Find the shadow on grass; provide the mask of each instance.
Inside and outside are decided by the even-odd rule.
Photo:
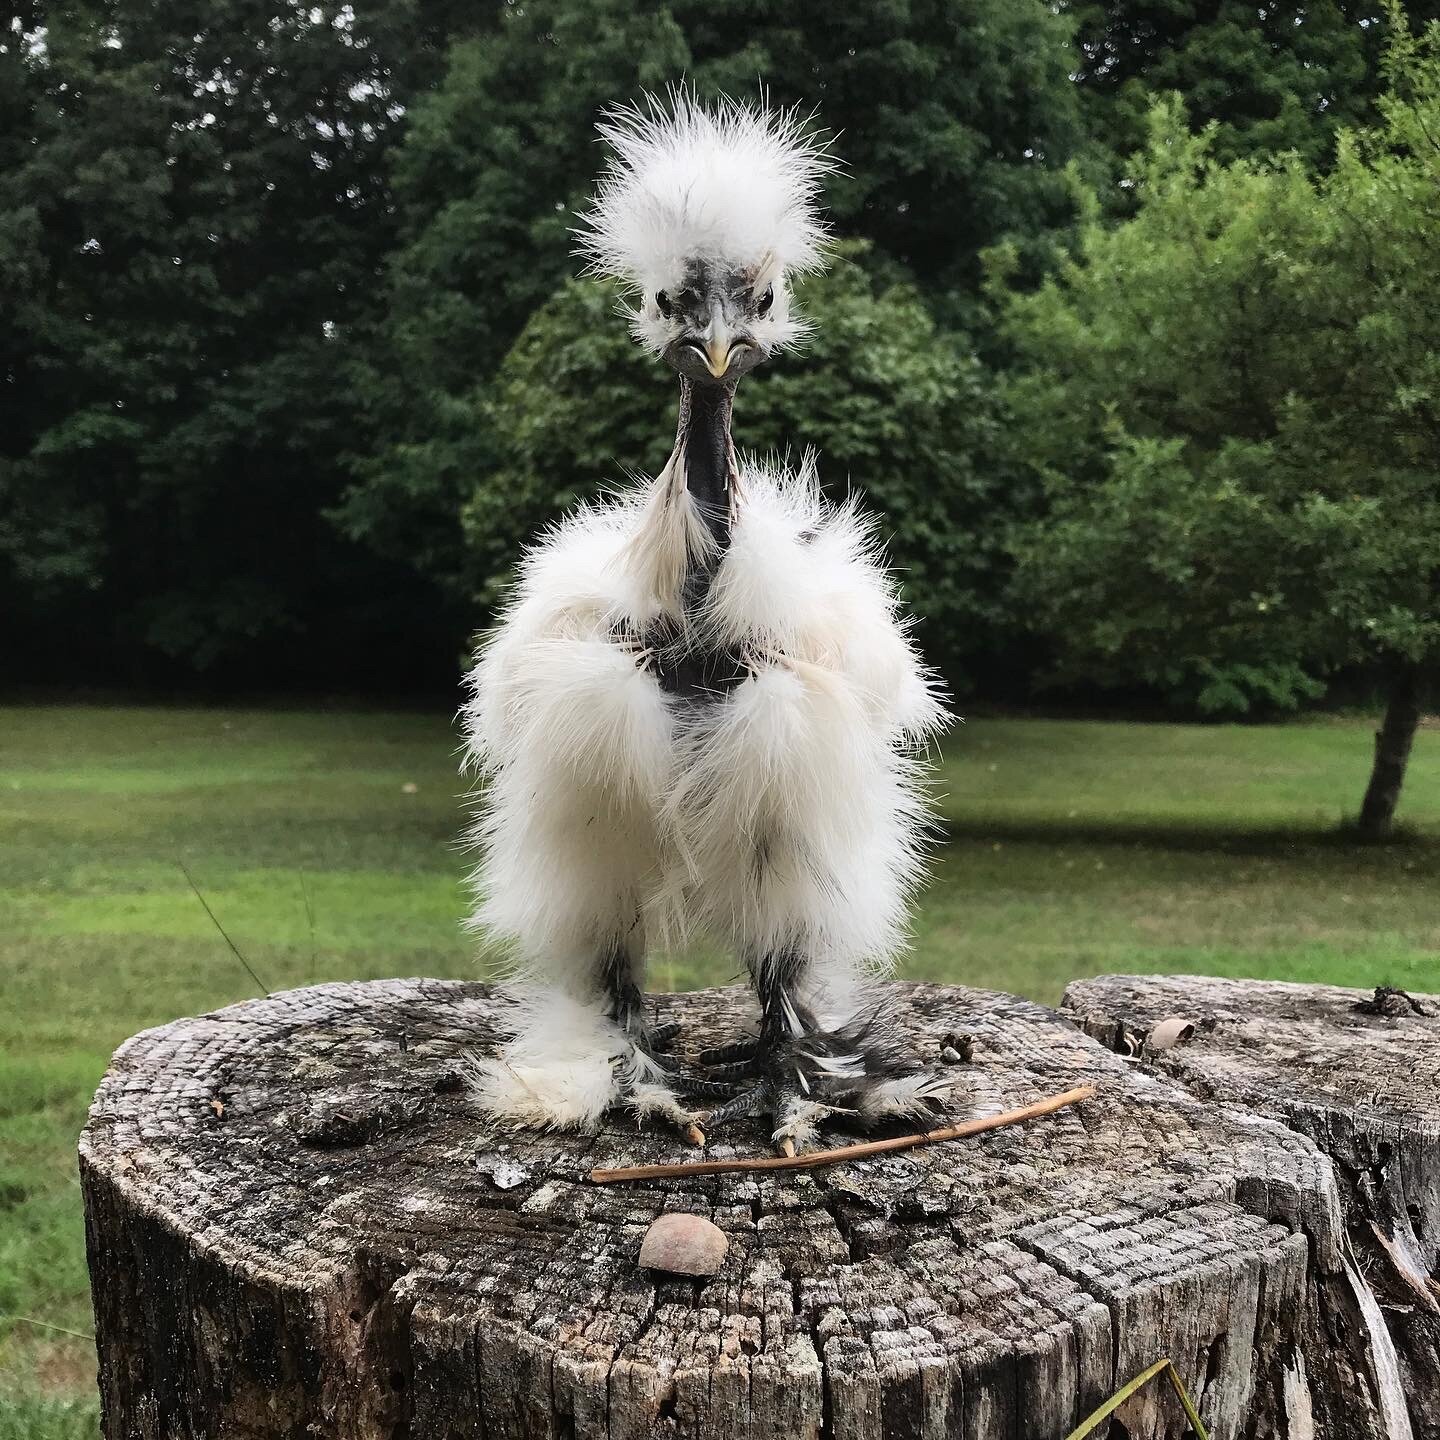
[[[1023,844],[1051,847],[1071,845],[1084,847],[1141,848],[1196,853],[1209,852],[1255,856],[1285,856],[1301,851],[1356,858],[1394,853],[1440,859],[1440,833],[1400,825],[1383,841],[1361,836],[1350,821],[1337,826],[1254,826],[1184,823],[1118,818],[1108,821],[1046,817],[1033,819],[943,818],[936,827],[940,843],[973,842]]]

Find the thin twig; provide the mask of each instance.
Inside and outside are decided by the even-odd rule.
[[[747,1171],[767,1171],[823,1167],[943,1141],[963,1138],[1049,1114],[1093,1097],[1097,1093],[1095,1085],[1084,1085],[1017,1109],[939,1129],[793,1156],[645,1165],[609,1169],[597,1168],[590,1171],[591,1182],[602,1184],[628,1180],[666,1179]]]
[[[96,1338],[93,1334],[81,1332],[23,1315],[15,1315],[8,1318],[18,1323],[26,1324],[41,1329],[52,1331],[72,1337],[93,1342]]]
[[[264,995],[268,997],[271,993],[269,989],[256,973],[219,921],[191,875],[183,860],[177,860],[177,864],[180,868],[196,897],[234,955]]]
[[[1096,1429],[1102,1421],[1107,1420],[1121,1405],[1163,1371],[1170,1367],[1171,1361],[1166,1356],[1135,1376],[1121,1387],[1097,1408],[1084,1418],[1077,1427],[1066,1435],[1065,1440],[1082,1440]]]
[[[1141,1372],[1119,1389],[1066,1436],[1064,1440],[1084,1440],[1138,1391],[1162,1373],[1166,1375],[1184,1411],[1196,1440],[1210,1440],[1196,1407],[1171,1359],[1167,1356]]]
[[[315,918],[314,910],[304,872],[300,870],[298,873],[307,920],[310,944],[310,960],[309,983],[314,984],[317,954],[316,947]]]

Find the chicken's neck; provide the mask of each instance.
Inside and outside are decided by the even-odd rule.
[[[731,540],[736,463],[730,432],[734,388],[715,385],[697,385],[682,377],[677,440],[672,462],[682,466],[686,489],[713,544],[696,549],[688,547],[680,588],[680,616],[662,622],[650,636],[650,664],[664,690],[698,704],[715,701],[744,679],[750,671],[732,644],[706,644],[691,624],[704,607]]]
[[[698,385],[682,376],[676,449],[683,462],[686,486],[718,550],[721,554],[729,546],[732,515],[732,483],[735,477],[735,456],[730,432],[734,389],[723,385]]]

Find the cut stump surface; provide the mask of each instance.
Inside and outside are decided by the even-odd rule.
[[[1195,1096],[1273,1116],[1311,1139],[1335,1164],[1351,1247],[1396,1341],[1415,1436],[1440,1440],[1440,996],[1192,976],[1104,976],[1071,984],[1063,1003],[1089,1033],[1114,1048],[1135,1053],[1150,1070],[1182,1082]],[[1190,1037],[1157,1054],[1144,1039],[1169,1017],[1184,1017],[1196,1027]]]
[[[1402,1436],[1389,1407],[1394,1354],[1346,1270],[1337,1190],[1328,1160],[1292,1128],[1197,1097],[1124,1061],[1051,1010],[1001,994],[927,985],[893,986],[890,1009],[921,1055],[935,1059],[958,1031],[973,1038],[973,1059],[959,1067],[955,1119],[1000,1112],[1088,1081],[1101,1087],[1096,1100],[1011,1130],[823,1170],[593,1186],[589,1169],[693,1157],[669,1132],[641,1133],[621,1115],[595,1136],[498,1133],[469,1106],[462,1079],[465,1054],[504,1039],[510,1004],[488,986],[416,980],[326,985],[272,996],[140,1034],[119,1049],[98,1093],[80,1146],[106,1433],[110,1438],[267,1437],[602,1437],[955,1437],[1037,1440],[1059,1437],[1135,1372],[1171,1355],[1215,1437]],[[708,1217],[730,1241],[717,1275],[673,1278],[638,1266],[640,1241],[658,1214],[679,1209]],[[739,1037],[750,1013],[745,992],[715,990],[655,999],[658,1017],[682,1022],[681,1055]],[[1187,1433],[1170,1391],[1152,1386],[1121,1409],[1113,1435],[1148,1440]],[[767,1153],[762,1126],[737,1130],[709,1153]]]

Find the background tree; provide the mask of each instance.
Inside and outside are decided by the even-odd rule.
[[[1138,213],[1113,229],[1091,219],[1073,262],[1035,294],[1012,299],[1009,331],[1031,366],[1014,388],[1018,444],[1048,486],[1049,513],[1018,532],[1016,595],[1058,637],[1067,671],[1110,681],[1141,680],[1215,711],[1293,704],[1320,691],[1322,678],[1345,664],[1373,665],[1389,679],[1389,709],[1360,823],[1369,836],[1388,833],[1422,689],[1440,653],[1440,492],[1437,488],[1437,284],[1423,237],[1440,211],[1440,170],[1431,136],[1440,133],[1440,42],[1396,45],[1384,128],[1344,142],[1333,175],[1315,181],[1299,163],[1215,162],[1211,136],[1190,137],[1174,104],[1155,113],[1152,145],[1137,162]]]
[[[1393,489],[1390,517],[1376,512],[1366,540],[1369,560],[1390,573],[1398,597],[1364,621],[1385,658],[1389,697],[1384,723],[1375,738],[1375,764],[1359,818],[1363,833],[1384,834],[1391,824],[1423,705],[1433,698],[1440,665],[1440,268],[1435,265],[1435,239],[1440,218],[1440,23],[1432,22],[1419,40],[1401,22],[1399,0],[1387,0],[1391,37],[1383,68],[1390,86],[1379,102],[1383,124],[1353,136],[1342,136],[1336,170],[1327,187],[1335,212],[1335,281],[1355,284],[1356,323],[1343,334],[1348,366],[1341,392],[1350,404],[1325,416],[1330,434],[1385,463]],[[1381,528],[1388,517],[1398,534]]]
[[[1214,124],[1212,153],[1220,161],[1295,152],[1312,168],[1330,165],[1339,131],[1373,123],[1382,86],[1381,61],[1387,31],[1385,7],[1374,0],[1287,0],[1262,6],[1237,0],[1076,0],[1066,7],[1076,24],[1077,84],[1100,148],[1120,161],[1145,144],[1149,108],[1157,94],[1178,93],[1192,130]],[[1413,0],[1406,8],[1411,24],[1437,14],[1432,0]]]
[[[293,657],[321,682],[363,618],[374,619],[374,559],[344,543],[322,514],[343,483],[340,454],[353,437],[353,405],[339,366],[349,326],[366,305],[393,227],[381,159],[398,122],[401,82],[423,67],[425,23],[410,0],[386,0],[361,17],[352,7],[221,0],[199,17],[189,5],[82,2],[38,10],[6,59],[22,97],[0,179],[0,239],[6,270],[4,428],[0,491],[6,498],[10,587],[34,599],[24,626],[30,644],[54,651],[56,634],[66,636],[69,664],[111,661],[127,678],[166,676],[156,654],[188,667],[245,666],[258,645],[284,635]]]

